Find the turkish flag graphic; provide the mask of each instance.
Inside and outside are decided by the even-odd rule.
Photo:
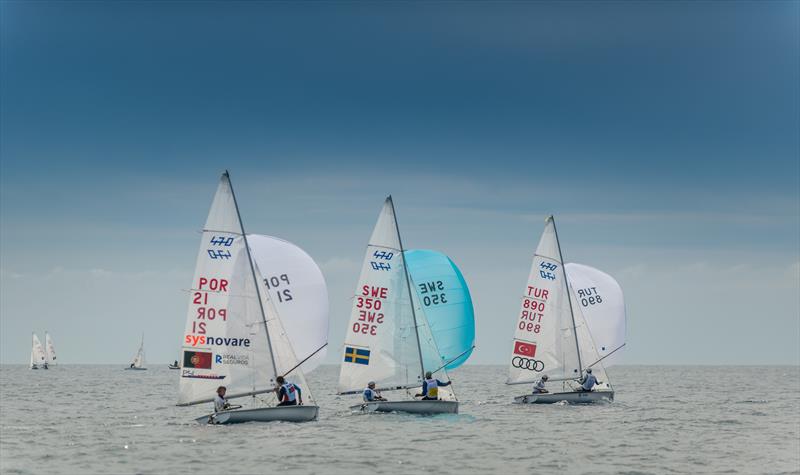
[[[536,344],[515,340],[514,353],[515,354],[527,357],[535,357],[536,348]]]

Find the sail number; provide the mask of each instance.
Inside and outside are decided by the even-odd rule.
[[[207,333],[207,322],[212,321],[227,321],[227,309],[209,306],[209,294],[227,293],[229,289],[229,282],[225,279],[201,277],[198,280],[197,291],[193,292],[191,301],[195,308],[194,321],[191,322],[191,333],[203,335]],[[223,241],[221,245],[225,245]]]
[[[267,289],[274,290],[279,302],[286,302],[294,300],[290,289],[286,288],[280,289],[281,286],[287,286],[291,283],[288,274],[282,274],[275,276],[271,276],[262,280]]]
[[[423,304],[427,307],[433,305],[443,304],[448,303],[446,293],[442,292],[444,288],[443,280],[427,282],[418,284],[419,291]]]
[[[375,336],[380,326],[384,322],[385,314],[379,311],[383,308],[383,300],[388,298],[388,288],[384,287],[376,287],[368,285],[363,285],[361,295],[356,296],[355,306],[358,311],[357,321],[354,322],[351,328],[354,333],[361,334],[367,334]]]
[[[536,334],[540,333],[542,328],[541,324],[549,294],[549,290],[539,288],[532,286],[527,286],[527,294],[523,298],[523,302],[518,324],[518,329],[524,331],[531,332]]]

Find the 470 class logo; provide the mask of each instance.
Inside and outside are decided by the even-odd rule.
[[[543,371],[545,366],[541,360],[537,360],[532,358],[528,358],[520,356],[514,356],[512,359],[512,366],[517,368],[524,369],[532,371],[539,372]]]

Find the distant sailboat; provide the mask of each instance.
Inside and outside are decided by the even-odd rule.
[[[546,221],[544,230],[535,254],[531,271],[522,299],[522,304],[516,320],[515,333],[509,365],[509,373],[507,384],[532,384],[546,374],[551,384],[556,383],[561,387],[554,392],[530,394],[514,398],[516,403],[551,403],[563,401],[578,403],[602,400],[613,400],[614,394],[595,344],[589,327],[579,306],[575,302],[565,275],[563,259],[554,220],[551,215]],[[599,382],[593,391],[580,391],[580,383],[588,368]]]
[[[51,336],[48,332],[45,332],[45,347],[46,357],[44,365],[44,369],[48,369],[48,367],[56,364],[56,354]]]
[[[129,367],[124,368],[127,370],[146,370],[145,363],[144,338],[143,334],[140,345],[138,350]]]
[[[410,275],[411,263],[404,254],[392,199],[387,197],[369,242],[353,301],[351,316],[346,335],[338,388],[338,394],[361,394],[369,382],[375,382],[377,391],[406,390],[409,399],[394,401],[371,401],[352,406],[352,410],[367,412],[406,412],[418,414],[458,413],[458,402],[451,385],[434,388],[435,399],[415,400],[409,390],[420,388],[427,372],[433,373],[433,378],[449,382],[446,368],[450,363],[456,366],[462,363],[456,360],[468,354],[474,344],[474,327],[471,302],[465,283],[454,277],[458,271],[449,259],[432,251],[417,251],[419,282]],[[438,317],[440,339],[457,338],[459,343],[448,346],[449,350],[460,354],[443,355],[437,344],[434,322],[425,317],[427,312]],[[465,310],[468,302],[469,311],[451,313],[446,310],[440,312],[434,308],[443,303],[441,295],[451,295],[454,303],[460,304],[459,309]],[[427,279],[434,274],[451,277],[446,285],[442,279]],[[453,350],[466,344],[467,350]],[[457,327],[458,336],[449,331]],[[471,326],[471,332],[459,330]],[[434,268],[433,274],[425,273]]]
[[[180,369],[180,365],[178,361],[176,359],[175,362],[168,365],[169,369],[176,369],[174,370]]]
[[[314,273],[322,274],[310,258],[291,243],[266,236],[253,236],[245,234],[229,175],[226,171],[222,176],[204,228],[193,281],[183,341],[183,354],[178,406],[185,406],[212,402],[218,386],[226,386],[228,399],[251,397],[274,392],[278,375],[301,386],[304,405],[237,407],[196,418],[197,422],[223,424],[257,421],[262,422],[278,421],[303,422],[316,420],[319,410],[299,365],[312,360],[327,344],[327,290],[312,282]],[[297,305],[299,311],[282,307],[287,301]],[[261,273],[261,264],[270,266]]]
[[[40,341],[35,333],[32,333],[32,346],[30,364],[30,369],[46,369],[46,361],[45,352]]]

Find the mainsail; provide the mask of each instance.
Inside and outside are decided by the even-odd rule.
[[[424,313],[420,308],[414,308],[407,269],[392,199],[387,197],[368,244],[360,276],[353,300],[353,305],[345,339],[343,361],[341,368],[338,389],[339,394],[359,392],[372,380],[379,390],[419,387],[426,371],[439,371],[439,379],[448,379],[441,358]]]
[[[623,292],[620,286],[614,278],[599,270],[589,266],[568,262],[565,266],[568,279],[573,289],[573,301],[576,307],[580,308],[587,323],[592,337],[596,345],[599,356],[606,367],[612,366],[620,361],[626,336],[626,315]],[[585,363],[591,364],[592,360]]]
[[[221,178],[202,235],[191,292],[183,342],[183,358],[179,389],[179,406],[211,401],[218,386],[227,386],[227,398],[232,398],[274,391],[276,377],[291,372],[286,378],[302,385],[308,401],[313,400],[301,372],[297,367],[298,361],[268,292],[261,292],[256,283],[265,280],[249,251],[227,171]]]
[[[285,329],[292,347],[300,361],[306,360],[303,364],[304,372],[308,372],[319,366],[326,354],[329,314],[327,287],[321,270],[311,257],[299,247],[287,241],[275,237],[248,233],[248,242],[254,260],[257,266],[264,274],[260,280],[261,292],[268,294]]]
[[[45,361],[46,361],[48,365],[52,365],[56,363],[56,355],[53,342],[51,337],[48,332],[45,332],[45,349],[46,357]]]
[[[45,354],[44,350],[40,341],[34,332],[32,335],[32,345],[30,366],[33,368],[41,366],[45,363]]]
[[[468,287],[459,269],[449,257],[439,252],[431,250],[407,250],[404,254],[415,293],[415,305],[423,311],[440,354],[429,364],[426,360],[426,368],[436,369],[439,360],[445,362],[448,370],[455,369],[464,363],[471,355],[475,342],[475,332],[474,311]]]
[[[131,363],[132,367],[137,368],[143,368],[145,365],[144,339],[143,334],[140,345],[138,350]]]
[[[569,381],[581,378],[585,369],[590,366],[598,380],[603,382],[602,387],[608,387],[608,381],[592,338],[590,330],[579,307],[574,303],[565,274],[562,255],[554,220],[552,216],[546,219],[545,228],[537,247],[527,285],[523,293],[521,306],[516,322],[515,333],[509,365],[509,376],[506,384],[518,384],[531,382],[547,374],[551,381]]]

